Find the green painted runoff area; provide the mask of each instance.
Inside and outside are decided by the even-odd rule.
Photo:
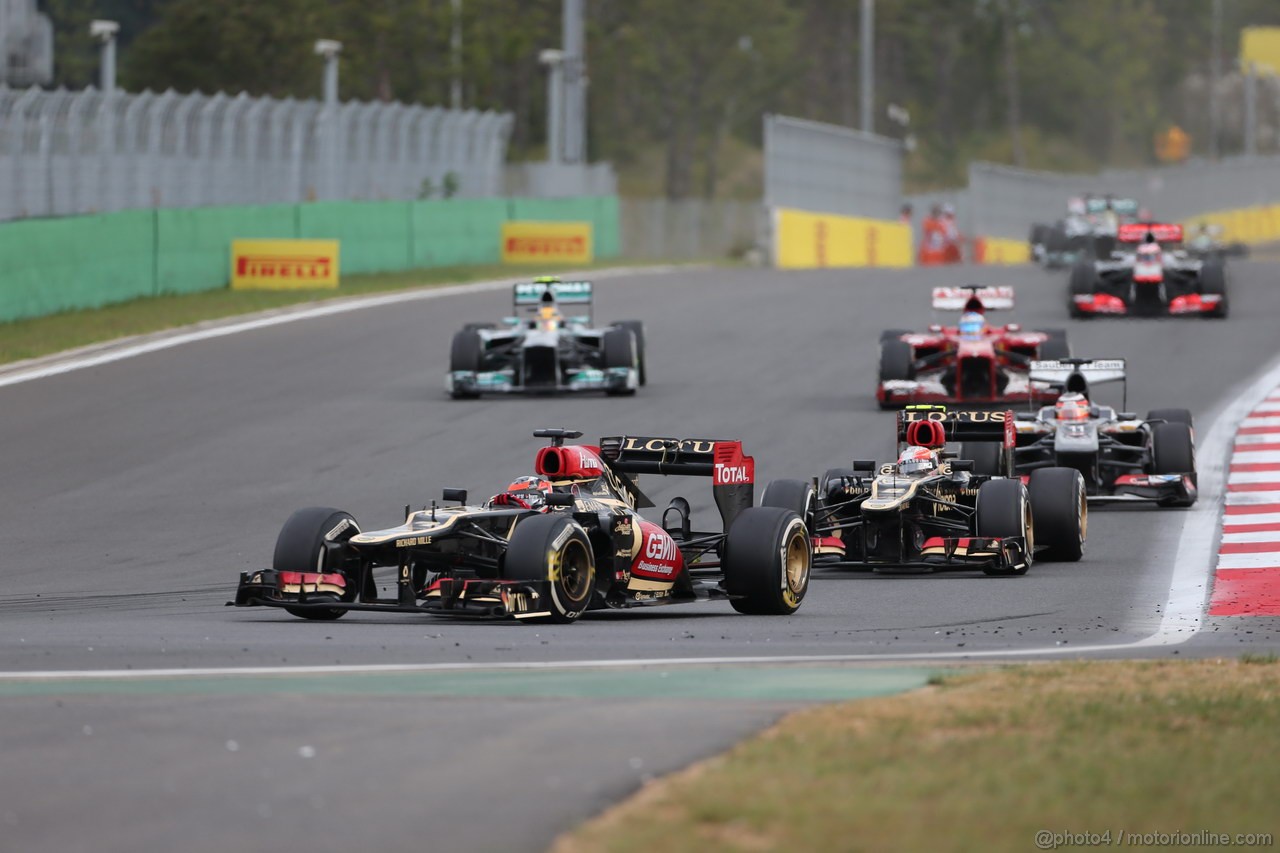
[[[593,224],[594,257],[601,259],[615,258],[619,252],[618,200],[614,196],[544,199],[499,198],[358,202],[318,202],[290,205],[141,210],[62,218],[22,220],[0,224],[0,322],[94,308],[142,297],[199,292],[227,287],[232,239],[339,239],[341,275],[478,264],[495,264],[501,261],[501,225],[508,221],[587,221]]]
[[[934,672],[928,669],[833,666],[720,666],[706,667],[504,670],[373,673],[186,676],[145,676],[114,678],[77,677],[63,680],[7,678],[0,682],[0,697],[67,695],[236,695],[291,694],[322,695],[420,695],[466,697],[621,698],[729,699],[799,701],[831,701],[887,695],[924,686]]]

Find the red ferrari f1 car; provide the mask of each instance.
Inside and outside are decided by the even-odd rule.
[[[1055,360],[1070,356],[1065,329],[1025,330],[1018,324],[987,325],[985,312],[1013,307],[1013,289],[1009,287],[982,287],[972,285],[961,288],[935,288],[932,301],[934,310],[963,310],[957,326],[931,325],[926,332],[916,333],[905,330],[888,330],[881,334],[877,401],[882,409],[900,408],[908,404],[953,403],[968,405],[1048,404],[1057,398],[1059,391],[1046,385],[1032,383],[1027,370],[1033,360]]]

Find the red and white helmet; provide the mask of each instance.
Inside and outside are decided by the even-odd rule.
[[[937,467],[937,456],[934,450],[920,446],[911,446],[902,451],[898,461],[898,472],[903,475],[910,476],[922,476],[933,472]]]
[[[1087,420],[1090,416],[1090,407],[1087,399],[1079,393],[1068,393],[1062,395],[1055,405],[1055,416],[1058,421],[1080,421]]]

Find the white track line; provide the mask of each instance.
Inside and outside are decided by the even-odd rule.
[[[753,657],[660,658],[605,661],[595,660],[345,666],[249,667],[210,668],[0,672],[0,682],[82,679],[131,679],[153,677],[274,675],[325,675],[399,672],[412,673],[507,670],[601,669],[759,664],[824,664],[917,661],[925,662],[1006,659],[1068,655],[1077,657],[1097,653],[1179,645],[1191,639],[1200,629],[1210,590],[1230,454],[1236,439],[1235,430],[1263,399],[1269,399],[1280,384],[1280,358],[1263,373],[1251,380],[1221,412],[1198,445],[1200,495],[1197,504],[1186,511],[1168,595],[1159,628],[1152,635],[1130,643],[1075,645],[980,651]],[[261,320],[234,325],[207,337],[213,337],[268,325],[369,306],[362,299],[355,307],[323,306],[314,312],[258,324]],[[407,293],[397,302],[507,286],[510,280]],[[171,346],[203,339],[183,337]],[[384,304],[374,297],[369,304]],[[1223,555],[1249,557],[1260,555]]]
[[[286,307],[231,320],[216,320],[159,333],[129,337],[53,356],[35,359],[0,368],[0,388],[101,365],[192,343],[289,323],[365,309],[408,302],[436,299],[454,295],[503,289],[523,278],[505,278],[458,285],[437,286],[362,297],[341,298],[308,307]],[[590,271],[591,279],[602,279],[628,275],[664,274],[679,269],[690,270],[694,266],[624,267]]]

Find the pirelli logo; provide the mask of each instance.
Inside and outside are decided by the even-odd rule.
[[[291,289],[336,288],[339,283],[339,241],[319,240],[236,240],[232,242],[231,285],[233,289]]]
[[[555,261],[585,263],[593,259],[593,242],[592,225],[588,222],[548,222],[516,221],[504,223],[502,230],[502,258],[505,263],[538,263],[550,260]]]

